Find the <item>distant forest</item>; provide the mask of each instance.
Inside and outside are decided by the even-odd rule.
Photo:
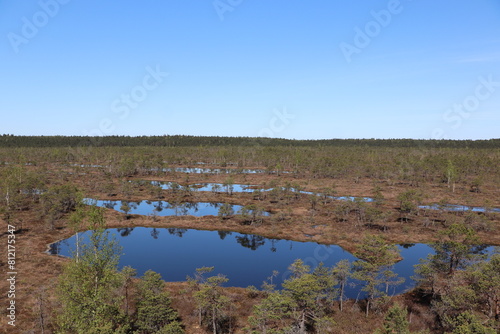
[[[489,149],[500,148],[500,139],[478,140],[427,140],[405,139],[333,139],[311,140],[300,140],[276,138],[246,137],[193,136],[181,135],[147,136],[132,137],[128,136],[106,136],[102,137],[76,136],[18,136],[5,134],[0,136],[0,147],[86,147],[90,146],[99,147],[128,147],[151,146],[161,147],[206,146],[277,146],[300,147],[347,147],[351,146],[364,147],[397,147],[448,148],[480,148]]]

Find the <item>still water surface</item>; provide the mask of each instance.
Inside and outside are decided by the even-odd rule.
[[[271,189],[261,188],[257,185],[233,184],[228,186],[220,183],[202,183],[198,184],[193,184],[193,189],[199,191],[228,192],[228,187],[231,187],[230,192],[239,193],[243,192],[250,193],[257,189],[264,191],[268,191]],[[500,213],[500,208],[494,208],[476,207],[461,205],[444,204],[442,205],[434,204],[432,205],[420,205],[419,208],[429,210],[461,211],[483,212],[487,212],[487,211]],[[368,197],[340,196],[327,196],[332,199],[343,201],[351,201],[360,200],[364,202],[373,202],[374,198]],[[180,187],[178,183],[172,182],[150,181],[153,184],[161,187],[165,190],[170,190],[173,188]],[[306,191],[301,191],[303,190],[297,192],[299,193],[309,195],[315,194],[319,196],[322,194]],[[291,191],[296,192],[298,191],[292,188]]]
[[[110,209],[124,213],[124,209],[123,204],[127,204],[129,209],[129,214],[148,215],[154,214],[158,216],[184,216],[188,215],[200,217],[210,215],[217,216],[222,203],[195,202],[172,203],[164,201],[150,201],[146,200],[134,202],[135,201],[119,201],[85,199],[86,203],[89,204]],[[236,214],[239,210],[243,207],[239,205],[231,205],[231,207]],[[262,216],[269,216],[269,212],[262,212]]]
[[[328,266],[332,266],[340,260],[345,259],[352,261],[357,260],[354,256],[337,245],[320,245],[314,242],[300,242],[265,238],[257,235],[218,231],[205,231],[190,229],[162,228],[152,228],[136,227],[109,230],[123,248],[123,253],[119,266],[131,266],[137,270],[139,276],[149,269],[159,272],[165,281],[184,281],[187,275],[192,276],[196,269],[205,266],[215,266],[215,274],[220,273],[226,275],[229,279],[227,286],[245,287],[252,285],[260,288],[264,280],[276,270],[280,273],[273,281],[279,286],[289,275],[287,268],[295,260],[300,258],[313,268],[321,262]],[[391,290],[390,293],[400,293],[414,285],[410,277],[414,271],[413,265],[432,252],[432,248],[424,244],[410,244],[399,247],[403,260],[395,264],[394,269],[398,274],[406,279],[405,283]],[[71,256],[74,249],[76,237],[51,244],[50,253],[66,256]],[[346,294],[349,298],[357,298],[360,289],[360,285],[348,287]],[[79,233],[80,240],[85,240],[89,232]]]

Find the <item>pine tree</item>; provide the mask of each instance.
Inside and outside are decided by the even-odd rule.
[[[492,255],[489,261],[483,261],[474,267],[470,267],[467,273],[471,287],[475,292],[480,304],[486,306],[486,310],[485,312],[490,319],[495,319],[496,321],[500,321],[500,254],[497,254]]]
[[[197,268],[197,274],[194,280],[188,277],[188,279],[198,290],[193,294],[199,310],[200,324],[204,321],[211,328],[213,333],[216,334],[220,331],[221,323],[225,316],[226,311],[229,304],[229,298],[223,294],[221,286],[229,280],[223,275],[218,275],[205,278],[202,276],[206,273],[213,272],[214,267]]]
[[[122,285],[122,275],[117,271],[120,249],[115,241],[109,238],[108,232],[103,229],[103,220],[102,211],[95,207],[91,212],[89,218],[91,224],[96,229],[91,233],[89,243],[82,245],[79,260],[73,259],[66,266],[59,280],[58,293],[62,308],[57,321],[61,333],[73,332],[78,333],[113,333],[128,329],[126,318],[120,307],[122,299],[117,291]]]
[[[368,316],[369,311],[375,298],[387,295],[382,288],[387,282],[388,277],[393,278],[393,275],[389,275],[392,271],[392,267],[399,258],[399,249],[394,245],[387,245],[383,238],[376,236],[366,236],[360,248],[354,255],[361,259],[353,263],[354,269],[353,278],[363,281],[363,286],[362,290],[367,294],[366,312],[366,316]]]
[[[293,316],[297,324],[300,333],[306,333],[306,325],[309,321],[313,323],[319,311],[317,302],[322,290],[322,286],[320,285],[316,276],[310,273],[310,267],[304,264],[302,260],[298,259],[288,268],[292,273],[291,277],[282,284],[284,290],[283,294],[292,301],[291,307]]]
[[[137,318],[136,325],[138,329],[138,333],[144,334],[148,333],[173,333],[180,334],[184,332],[178,320],[178,315],[176,311],[171,308],[171,300],[168,292],[164,291],[165,282],[161,279],[161,275],[153,271],[149,270],[145,272],[139,285],[139,293],[137,305]]]
[[[345,297],[345,287],[348,281],[352,274],[351,271],[351,265],[349,261],[345,259],[339,261],[332,269],[332,274],[335,280],[339,286],[339,291],[340,311],[343,312],[343,301]]]
[[[495,334],[498,332],[493,328],[483,324],[479,318],[471,312],[467,311],[468,312],[464,312],[457,316],[454,322],[455,327],[451,333],[452,334]]]
[[[292,302],[288,297],[277,291],[271,293],[258,304],[253,307],[253,314],[249,319],[250,325],[258,329],[259,333],[265,334],[269,331],[274,330],[278,330],[284,326],[284,320],[290,316],[290,306]]]
[[[387,313],[385,317],[384,322],[383,329],[378,329],[374,334],[410,334],[409,325],[407,318],[407,309],[402,307],[398,304],[396,304],[390,308]]]

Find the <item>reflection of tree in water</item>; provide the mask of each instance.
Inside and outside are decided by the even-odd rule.
[[[175,182],[170,182],[167,189],[171,191],[172,193],[176,193],[180,190],[181,186],[177,183]]]
[[[187,229],[173,228],[169,228],[167,229],[169,233],[169,234],[174,235],[179,237],[183,237],[183,234],[187,232],[188,231]]]
[[[448,267],[450,273],[456,270],[462,269],[463,270],[473,263],[485,258],[486,258],[488,251],[488,245],[468,245],[465,243],[458,243],[454,244],[450,242],[445,242],[432,245],[431,246],[434,250],[434,259],[442,263],[444,267]]]
[[[58,255],[61,253],[63,246],[66,246],[66,248],[69,248],[69,240],[71,239],[64,239],[66,240],[61,240],[54,243],[49,246],[49,253],[52,255]],[[73,247],[71,247],[72,251],[69,253],[73,253],[73,256],[76,251]]]
[[[104,201],[103,203],[103,207],[109,209],[114,209],[115,205],[116,207],[117,202],[113,201]]]
[[[209,206],[217,209],[218,208],[224,203],[209,203]]]
[[[185,214],[183,215],[187,215],[188,214],[190,210],[192,210],[191,213],[197,212],[198,210],[199,204],[197,203],[191,202],[187,202],[185,203],[184,204],[185,210]]]
[[[183,215],[187,215],[188,210],[186,207],[186,203],[174,202],[165,202],[165,207],[166,209],[170,209],[174,211],[174,215],[176,216]]]
[[[160,231],[155,228],[153,228],[150,233],[151,233],[151,235],[154,239],[158,239],[158,237],[160,233]]]
[[[50,245],[49,252],[52,255],[56,255],[60,254],[61,250],[61,241],[58,241]]]
[[[271,242],[271,247],[270,249],[272,253],[273,251],[273,253],[277,251],[277,248],[275,246],[276,242],[280,240],[274,239],[269,239]]]
[[[173,210],[176,211],[176,207],[181,204],[178,202],[165,202],[164,204],[164,208],[169,210]]]
[[[245,235],[247,234],[240,236],[236,236],[236,239],[239,244],[246,248],[248,248],[252,250],[255,250],[261,246],[265,244],[265,238],[261,236],[255,235]]]
[[[140,205],[142,201],[136,201],[138,202],[130,201],[122,201],[122,205],[124,204],[128,205],[128,207],[132,210],[133,210],[137,209],[139,205]]]
[[[165,187],[165,189],[168,189],[168,183],[163,182],[159,181],[151,181],[151,185],[153,185],[155,187],[161,187],[161,188]]]
[[[122,237],[126,237],[131,234],[131,232],[135,229],[133,228],[117,228],[117,232],[119,232],[121,236]]]
[[[187,204],[180,204],[175,208],[176,214],[176,215],[180,215],[183,216],[188,215],[188,211],[189,211],[186,205]]]
[[[232,232],[226,231],[218,231],[218,234],[221,240],[224,240],[227,235],[232,235]]]
[[[471,250],[473,254],[486,255],[488,252],[489,245],[476,245],[478,246],[473,246]]]
[[[160,212],[164,209],[163,205],[164,207],[164,202],[162,201],[158,201],[158,203],[157,201],[155,205],[154,203],[154,210],[158,212]]]
[[[93,206],[97,206],[98,202],[98,200],[90,198],[85,198],[84,200],[84,204]]]
[[[406,244],[402,244],[398,245],[405,249],[408,249],[415,246],[417,244],[413,243],[407,243]]]

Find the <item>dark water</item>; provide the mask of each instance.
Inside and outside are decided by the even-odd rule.
[[[217,216],[220,208],[223,203],[197,202],[172,203],[165,201],[151,201],[145,200],[136,202],[120,200],[115,201],[86,199],[86,203],[115,210],[123,213],[122,203],[128,203],[130,209],[129,214],[150,215],[154,213],[159,216],[184,216],[188,215],[197,216],[203,216],[210,215]],[[479,207],[470,207],[454,205],[450,205],[440,206],[435,205],[431,206],[421,206],[422,209],[437,210],[443,209],[453,211],[464,211],[483,212],[487,209]],[[334,199],[349,201],[355,200],[353,197],[337,197]],[[230,205],[236,214],[243,206],[238,205]],[[245,186],[239,185],[235,188],[234,192],[238,191],[247,191]],[[488,209],[493,212],[500,212],[500,209]],[[263,212],[263,216],[269,216],[270,212]],[[369,202],[370,198],[361,198],[365,201]],[[207,185],[205,189],[209,189],[212,185]],[[254,190],[248,190],[249,192]]]
[[[221,183],[200,183],[191,185],[191,189],[198,191],[222,192],[226,192],[230,191],[235,193],[244,192],[253,192],[256,186],[252,185],[235,184],[229,185],[225,185]],[[152,184],[156,186],[160,186],[162,189],[167,190],[181,189],[182,188],[179,184],[175,182],[171,182],[151,181]]]
[[[164,201],[147,201],[145,200],[136,202],[130,201],[115,201],[101,200],[85,199],[86,203],[118,211],[124,213],[122,205],[126,202],[130,209],[129,214],[150,215],[154,213],[158,216],[184,216],[188,215],[197,216],[205,216],[210,215],[217,216],[222,203],[195,202],[171,203]],[[239,210],[243,207],[239,205],[230,205],[236,214]],[[263,216],[268,216],[270,212],[263,212]]]
[[[185,281],[187,275],[193,276],[196,268],[207,266],[215,266],[215,274],[220,273],[226,275],[229,279],[227,286],[245,287],[252,285],[260,288],[264,280],[276,269],[279,273],[273,282],[279,284],[289,276],[288,267],[293,261],[300,258],[309,266],[315,267],[321,262],[328,266],[332,266],[340,260],[345,259],[352,261],[357,260],[352,254],[335,245],[322,245],[312,242],[300,242],[265,238],[257,235],[250,235],[231,232],[206,231],[170,228],[138,228],[109,229],[110,233],[115,237],[123,248],[123,255],[120,262],[120,267],[129,265],[136,269],[139,276],[149,269],[159,272],[165,281]],[[406,282],[390,290],[390,294],[401,293],[415,284],[410,278],[413,274],[415,264],[432,252],[432,248],[424,244],[411,244],[399,246],[403,260],[395,264],[394,269]],[[50,253],[66,256],[71,256],[75,243],[75,236],[51,245]],[[356,298],[360,290],[360,285],[348,287],[346,294],[349,298]],[[89,232],[80,233],[80,240],[85,239]]]

